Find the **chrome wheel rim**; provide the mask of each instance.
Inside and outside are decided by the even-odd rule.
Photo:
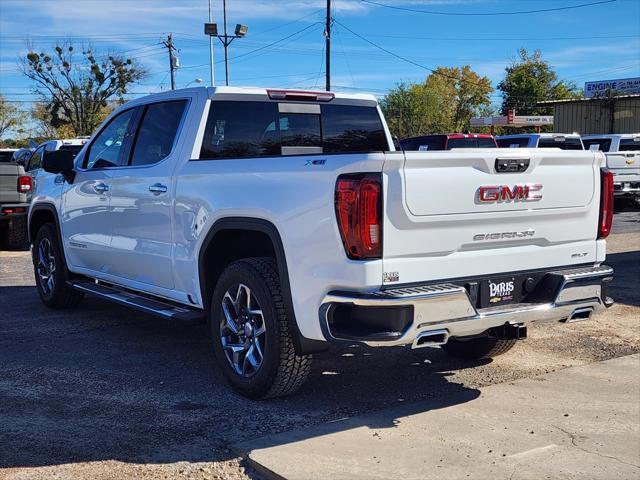
[[[249,288],[243,284],[237,284],[230,287],[223,296],[222,303],[222,313],[220,323],[220,335],[223,352],[229,364],[237,374],[243,377],[251,377],[257,373],[263,362],[266,343],[266,326],[262,310],[257,300]]]
[[[39,244],[37,253],[38,255],[37,271],[41,288],[43,292],[47,295],[51,294],[55,286],[54,271],[55,273],[55,259],[52,246],[50,242],[47,238],[43,238]]]

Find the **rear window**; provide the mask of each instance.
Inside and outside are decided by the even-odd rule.
[[[82,145],[62,145],[59,150],[66,151],[70,151],[73,155],[74,157],[79,153],[82,148]]]
[[[601,138],[599,139],[584,139],[582,140],[585,150],[589,150],[593,149],[605,152],[609,151],[611,146],[612,140],[607,138]]]
[[[519,138],[512,138],[496,139],[499,148],[527,148],[529,143],[529,137],[521,137]]]
[[[200,155],[200,159],[259,157],[304,154],[364,153],[389,150],[381,120],[375,107],[332,105],[320,105],[318,110],[310,108],[308,113],[279,111],[277,102],[214,101],[211,106]]]
[[[621,139],[620,142],[619,151],[640,151],[640,137],[636,138],[630,139]]]
[[[13,153],[15,152],[11,151],[0,151],[0,162],[8,162],[12,161]]]
[[[538,144],[538,148],[559,148],[565,150],[583,150],[583,146],[579,138],[573,138],[554,137],[550,138],[540,138]]]
[[[446,135],[429,135],[406,139],[401,141],[401,144],[404,150],[411,151],[421,151],[444,150],[446,145]]]
[[[495,148],[496,146],[492,139],[482,138],[449,138],[447,145],[447,149],[460,148]]]

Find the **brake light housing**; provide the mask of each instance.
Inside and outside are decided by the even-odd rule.
[[[614,205],[614,174],[604,167],[601,171],[601,185],[600,208],[600,212],[598,232],[598,238],[606,238],[610,234],[612,226]]]
[[[266,91],[271,100],[283,100],[302,101],[306,101],[329,102],[335,98],[335,94],[333,92],[317,91],[291,90],[269,90]]]
[[[368,259],[378,259],[382,257],[382,179],[379,173],[341,175],[337,180],[335,194],[335,206],[337,221],[341,237],[347,256],[351,259],[361,260]]]
[[[27,175],[22,175],[18,177],[17,184],[17,191],[20,193],[27,193],[31,192],[33,187],[32,180],[31,176]]]

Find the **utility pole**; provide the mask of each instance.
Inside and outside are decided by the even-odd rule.
[[[166,41],[163,42],[164,46],[168,49],[169,57],[170,74],[171,82],[171,89],[175,91],[175,69],[177,65],[177,58],[174,54],[175,48],[173,44],[172,38],[172,34],[169,34]]]
[[[210,35],[209,38],[210,60],[210,70],[211,86],[213,87],[215,84],[214,61],[214,57],[213,36]],[[212,15],[212,11],[211,0],[208,1],[209,11],[209,24],[213,24]]]
[[[227,25],[226,4],[226,0],[223,0],[223,11],[224,31],[224,35],[225,41],[223,42],[224,46],[225,66],[225,83],[227,87],[229,84],[229,76],[228,53],[228,47],[231,42],[227,42],[228,35],[227,34]]]
[[[330,76],[330,61],[331,27],[331,0],[327,0],[326,14],[325,37],[326,46],[325,47],[326,58],[325,62],[326,78],[326,83],[325,87],[326,91],[330,91],[331,87]]]

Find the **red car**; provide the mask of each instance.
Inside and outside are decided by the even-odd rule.
[[[495,138],[489,134],[463,134],[457,133],[455,134],[444,134],[428,135],[413,137],[401,140],[400,143],[403,149],[409,151],[418,151],[449,150],[455,148],[498,148]]]

